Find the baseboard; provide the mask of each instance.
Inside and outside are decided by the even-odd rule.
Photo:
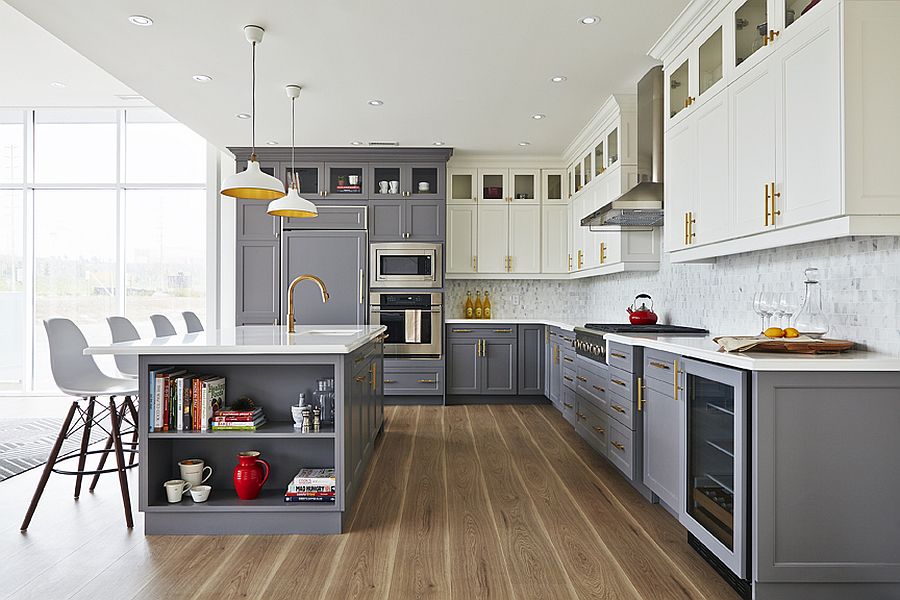
[[[449,405],[472,404],[549,404],[549,400],[545,397],[541,395],[447,395],[445,404]]]
[[[386,395],[384,398],[384,403],[386,406],[391,405],[397,405],[401,406],[408,405],[444,405],[444,397],[441,395],[421,395],[417,396],[395,395]]]

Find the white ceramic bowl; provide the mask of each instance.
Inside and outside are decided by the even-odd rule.
[[[208,498],[210,494],[211,490],[211,486],[207,485],[199,485],[191,488],[190,493],[192,498],[194,502],[205,502]]]

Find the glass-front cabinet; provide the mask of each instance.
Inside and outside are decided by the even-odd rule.
[[[437,197],[443,194],[444,180],[444,168],[440,164],[374,164],[370,166],[368,192],[373,198],[382,199],[388,199],[404,197],[425,199]]]
[[[287,187],[290,183],[291,176],[295,173],[299,183],[299,192],[301,196],[317,197],[321,197],[325,189],[324,182],[324,177],[325,167],[324,163],[319,163],[297,162],[292,170],[290,166],[285,166],[283,179]]]
[[[343,198],[365,198],[369,190],[368,185],[368,165],[364,163],[326,163],[326,197]]]
[[[740,0],[734,4],[735,8],[733,13],[734,33],[734,67],[741,66],[771,41],[768,13],[768,0]],[[750,64],[754,64],[761,58],[758,54]]]
[[[370,168],[371,192],[372,197],[378,199],[385,199],[398,198],[402,197],[404,191],[401,186],[403,165],[386,165],[375,165]]]
[[[690,95],[689,75],[690,63],[689,59],[685,58],[683,62],[679,66],[669,73],[668,78],[669,108],[669,119],[674,118],[678,113],[687,108]]]
[[[595,176],[601,175],[605,172],[606,168],[604,149],[604,141],[600,140],[594,147],[594,158]]]
[[[593,177],[594,173],[593,167],[591,163],[592,159],[592,153],[588,153],[582,160],[585,186],[589,183]]]
[[[698,82],[699,88],[697,96],[701,97],[723,78],[723,29],[720,24],[699,47],[697,64],[699,73]]]
[[[541,196],[540,193],[540,170],[531,170],[511,169],[509,175],[512,187],[511,202],[519,204],[539,204]]]
[[[546,169],[541,171],[542,175],[542,179],[541,192],[544,203],[559,204],[565,203],[566,197],[564,194],[564,180],[566,175],[564,170],[552,170]]]
[[[507,202],[509,195],[509,184],[508,179],[509,171],[506,169],[478,169],[478,201],[483,203],[494,204]]]
[[[447,201],[451,204],[475,204],[477,198],[476,189],[477,173],[476,169],[464,169],[454,168],[448,170],[448,192]]]
[[[575,187],[574,189],[575,193],[580,192],[583,187],[582,168],[581,162],[580,161],[575,164],[574,171],[574,181]]]
[[[606,139],[607,157],[607,167],[614,167],[619,160],[619,134],[618,127],[611,130]]]

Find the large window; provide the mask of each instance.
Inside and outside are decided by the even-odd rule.
[[[201,138],[157,109],[74,109],[68,110],[0,111],[0,333],[0,391],[54,391],[43,319],[59,316],[73,319],[92,343],[110,340],[105,317],[122,313],[133,320],[143,335],[152,335],[149,314],[166,313],[177,325],[181,310],[195,311],[203,320],[206,314],[206,142]],[[112,370],[112,360],[103,359],[100,366]]]

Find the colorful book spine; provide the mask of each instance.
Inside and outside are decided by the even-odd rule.
[[[302,494],[305,493],[329,493],[333,494],[335,491],[335,485],[333,484],[321,485],[299,485],[289,484],[287,490],[288,493]]]
[[[155,387],[156,375],[155,371],[150,371],[149,375],[148,394],[148,406],[147,410],[148,418],[148,428],[149,432],[154,432],[156,427],[155,418]]]
[[[303,492],[291,492],[289,491],[285,493],[285,497],[313,498],[335,498],[335,492],[311,492],[307,493]]]
[[[326,502],[333,503],[336,499],[333,497],[313,497],[291,496],[285,496],[284,499],[285,502],[306,502],[311,503]]]
[[[178,377],[175,381],[176,403],[176,412],[177,416],[176,421],[176,431],[184,431],[183,410],[183,399],[184,401],[183,393],[184,377]]]

